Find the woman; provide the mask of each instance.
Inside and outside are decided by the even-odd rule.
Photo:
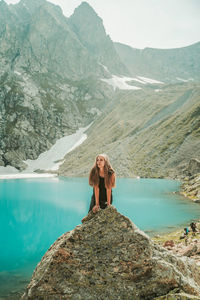
[[[89,211],[93,210],[94,213],[98,211],[100,209],[98,208],[104,209],[108,206],[110,206],[112,202],[112,188],[115,187],[115,173],[109,161],[108,155],[104,154],[100,154],[96,157],[94,165],[91,170],[90,172],[89,179],[89,184],[94,187],[93,188],[93,193],[90,205]]]

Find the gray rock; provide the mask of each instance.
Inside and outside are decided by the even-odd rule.
[[[20,157],[19,153],[18,153],[14,151],[10,151],[6,152],[3,156],[4,157],[3,161],[11,162],[10,163],[10,165],[20,170],[24,170],[27,166],[22,160],[22,157]]]
[[[143,232],[138,229],[128,218],[122,215],[112,206],[95,214],[91,212],[83,221],[83,225],[79,225],[73,230],[64,234],[51,246],[35,269],[33,276],[22,298],[23,300],[62,299],[96,299],[100,300],[107,299],[111,300],[122,299],[132,300],[147,299],[152,299],[166,295],[172,291],[178,290],[188,294],[200,297],[200,271],[194,262],[188,258],[178,258],[165,249],[154,244],[150,238]],[[178,298],[168,298],[171,299],[180,299]]]
[[[200,161],[198,159],[194,158],[190,160],[189,163],[188,167],[188,171],[190,175],[194,175],[198,173],[200,173]]]

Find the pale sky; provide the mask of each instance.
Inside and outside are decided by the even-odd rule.
[[[143,48],[147,47],[158,48],[174,48],[187,46],[200,41],[200,0],[86,0],[94,9],[99,16],[103,19],[103,23],[107,33],[113,41],[123,43],[131,46],[135,48]],[[49,2],[59,5],[62,9],[65,16],[69,17],[77,6],[81,4],[82,0],[49,0]],[[7,3],[16,3],[20,0],[6,0]]]

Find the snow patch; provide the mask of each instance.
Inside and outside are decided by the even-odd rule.
[[[146,84],[148,83],[143,80],[136,78],[132,78],[132,80],[138,82],[142,84]]]
[[[140,76],[134,77],[136,78],[121,76],[123,77],[115,76],[117,75],[112,75],[112,77],[108,79],[100,79],[103,81],[107,83],[112,86],[115,91],[118,87],[118,89],[127,90],[137,90],[142,88],[140,87],[133,86],[129,84],[127,83],[133,81],[137,82],[141,84],[164,84],[163,82],[153,79],[145,77]]]
[[[24,161],[28,166],[25,170],[21,172],[14,168],[10,166],[4,167],[0,167],[0,179],[11,179],[34,178],[53,177],[57,176],[56,174],[42,173],[34,173],[36,170],[53,171],[57,170],[64,161],[64,156],[73,150],[81,144],[86,140],[87,136],[84,132],[90,127],[92,123],[85,128],[81,128],[71,135],[66,136],[56,141],[56,143],[49,150],[42,153],[39,156],[36,160],[30,160]]]
[[[138,87],[132,86],[126,83],[134,80],[133,78],[125,77],[119,77],[115,75],[112,75],[112,77],[108,79],[100,79],[103,81],[107,83],[112,86],[115,91],[118,87],[118,89],[127,90],[137,90],[142,88]]]
[[[191,78],[185,79],[177,77],[175,78],[180,81],[185,82],[193,81],[195,79]]]
[[[22,75],[20,72],[16,71],[14,71],[14,73],[20,76],[21,75]]]
[[[37,170],[57,170],[62,163],[63,163],[63,159],[65,155],[73,150],[77,147],[84,142],[87,137],[87,135],[83,133],[88,129],[91,124],[85,128],[81,128],[74,133],[74,134],[66,136],[56,141],[56,143],[49,150],[42,153],[39,156],[36,160],[30,160],[24,161],[28,166],[26,170],[24,172],[28,173],[33,172]]]
[[[138,78],[147,83],[154,84],[165,84],[163,82],[155,80],[150,78],[139,76],[137,76]]]
[[[1,165],[0,170],[0,179],[14,179],[31,178],[35,178],[54,177],[58,175],[54,174],[50,174],[44,173],[40,174],[34,173],[25,173],[21,172],[15,168],[11,166],[2,167]]]
[[[0,175],[0,179],[16,179],[33,178],[44,178],[54,177],[58,176],[55,174],[41,173],[43,174],[31,173],[18,173],[16,174],[8,174]]]
[[[98,64],[103,67],[106,72],[110,73],[107,66],[106,66],[101,63]]]
[[[0,174],[1,176],[4,175],[13,174],[20,173],[18,172],[20,171],[15,168],[11,166],[7,166],[5,167],[1,166],[0,169]]]

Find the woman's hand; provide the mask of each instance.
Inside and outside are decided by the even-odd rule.
[[[94,213],[98,212],[100,208],[99,205],[95,205],[93,208],[93,213]]]

